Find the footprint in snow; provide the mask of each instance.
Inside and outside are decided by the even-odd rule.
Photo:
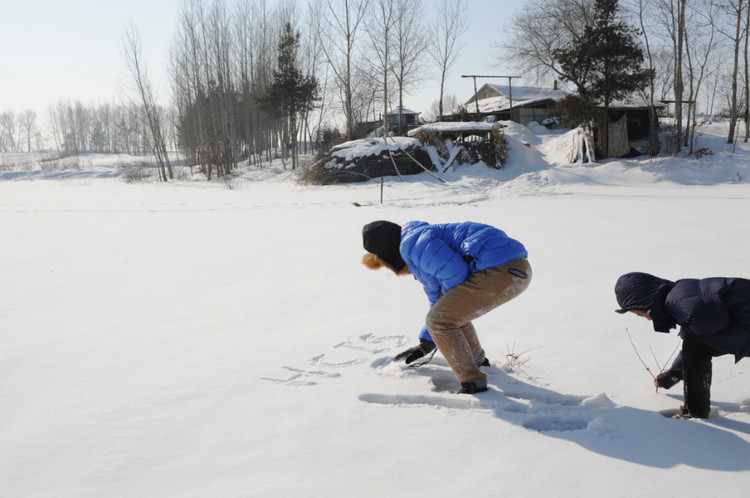
[[[371,367],[382,375],[427,377],[432,394],[388,394],[364,393],[358,397],[363,402],[403,407],[431,406],[437,409],[464,410],[493,413],[499,418],[510,420],[527,429],[542,432],[564,433],[582,431],[599,436],[617,433],[617,426],[601,416],[600,412],[614,408],[615,404],[604,393],[594,396],[565,394],[527,382],[510,374],[496,364],[483,368],[488,378],[489,391],[475,395],[456,395],[460,385],[443,358],[436,357],[429,364],[416,368],[393,363],[390,359],[380,358],[370,363]]]

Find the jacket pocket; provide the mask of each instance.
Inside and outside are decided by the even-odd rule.
[[[528,279],[528,274],[523,271],[514,268],[510,268],[506,271],[512,275],[518,278],[524,279]]]

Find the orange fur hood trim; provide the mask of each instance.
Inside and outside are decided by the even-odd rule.
[[[377,270],[384,267],[389,269],[397,275],[401,275],[410,274],[409,269],[406,265],[399,273],[390,265],[375,254],[371,253],[366,253],[362,258],[362,264],[368,268],[372,270]]]

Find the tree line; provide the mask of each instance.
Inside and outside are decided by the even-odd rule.
[[[18,114],[10,110],[0,113],[0,152],[18,152],[35,150],[41,148],[42,138],[39,128],[37,113],[31,109],[27,109]]]
[[[49,126],[49,136],[43,136],[41,121],[36,111],[27,109],[17,114],[12,111],[6,111],[0,114],[0,152],[28,152],[52,148],[66,155],[70,155],[89,152],[110,153],[121,153],[137,155],[152,154],[152,147],[147,138],[146,129],[143,124],[142,109],[139,105],[123,105],[106,103],[97,105],[85,105],[81,102],[61,101],[47,109],[47,119]],[[171,148],[176,147],[176,137],[174,133],[174,127],[166,126],[167,142]],[[160,107],[160,112],[167,116],[171,115],[168,109]]]
[[[421,0],[311,0],[303,4],[289,0],[271,3],[264,0],[206,3],[200,0],[186,0],[183,5],[170,58],[179,145],[192,162],[203,166],[210,178],[214,168],[217,175],[227,175],[242,161],[261,165],[268,151],[279,150],[283,160],[289,159],[292,169],[297,165],[298,141],[305,147],[321,146],[335,136],[351,140],[371,131],[358,128],[359,123],[383,121],[391,108],[404,108],[404,96],[424,79],[429,52],[435,54],[434,62],[444,74],[450,69],[460,48],[456,40],[465,30],[465,24],[454,20],[465,15],[466,0],[442,0],[428,5]],[[454,30],[431,31],[425,22],[425,8],[437,8],[437,19],[451,17]],[[431,40],[435,47],[444,47],[441,53],[428,51]]]
[[[85,107],[79,103],[60,103],[49,110],[54,145],[62,151],[151,152],[158,155],[163,179],[170,178],[167,150],[179,149],[191,164],[200,165],[209,177],[228,175],[241,163],[261,165],[275,152],[294,168],[298,149],[324,147],[332,140],[354,139],[369,131],[358,124],[384,122],[387,110],[403,108],[406,96],[429,76],[440,79],[440,90],[434,105],[436,119],[451,112],[455,97],[444,95],[445,82],[461,50],[469,16],[480,15],[466,0],[278,0],[183,0],[168,61],[171,94],[168,104],[155,98],[136,27],[130,25],[123,38],[123,54],[133,83],[122,104]],[[733,118],[728,141],[738,136],[735,119],[748,112],[748,0],[532,0],[511,19],[509,41],[495,46],[498,59],[522,72],[527,85],[548,86],[563,80],[577,96],[586,96],[598,68],[583,65],[580,50],[598,43],[596,36],[603,36],[602,18],[633,41],[630,52],[641,55],[628,62],[640,77],[637,89],[647,101],[666,100],[673,106],[679,146],[691,147],[700,103],[709,115],[721,112]],[[0,150],[32,148],[35,125],[0,114]],[[608,90],[605,99],[618,97],[618,90]],[[600,62],[607,63],[606,51],[599,50]],[[621,78],[614,73],[608,75],[610,83]],[[602,12],[617,12],[608,18]]]
[[[169,59],[169,72],[172,89],[171,107],[175,121],[164,120],[154,100],[136,27],[130,26],[124,40],[124,53],[133,84],[130,96],[142,109],[149,144],[158,152],[169,135],[161,128],[174,124],[177,145],[191,164],[199,165],[209,178],[228,175],[241,163],[261,165],[274,150],[295,169],[299,147],[321,147],[336,139],[353,139],[371,131],[357,126],[364,122],[384,122],[390,108],[404,109],[404,96],[425,78],[427,70],[435,67],[441,75],[440,109],[442,109],[444,79],[460,50],[459,38],[465,31],[466,0],[441,0],[427,4],[420,0],[310,0],[306,2],[253,0],[218,1],[186,0],[182,4]],[[433,29],[425,24],[425,7],[437,12]],[[157,156],[164,178],[171,177],[167,156],[162,160]]]
[[[584,95],[588,67],[575,57],[597,46],[592,35],[605,32],[601,29],[602,12],[617,12],[617,20],[611,19],[610,27],[624,23],[619,31],[638,43],[630,47],[629,55],[641,60],[632,66],[628,74],[639,80],[635,89],[647,102],[664,101],[674,108],[675,154],[685,147],[692,153],[699,112],[723,115],[731,119],[727,140],[731,144],[741,135],[735,125],[744,118],[744,142],[748,140],[750,125],[747,118],[750,93],[748,70],[748,42],[750,19],[749,0],[598,0],[531,0],[526,10],[516,16],[512,24],[512,35],[507,42],[497,45],[499,59],[515,67],[539,81],[564,80],[572,83],[579,96]],[[602,52],[600,62],[613,63],[615,59]]]

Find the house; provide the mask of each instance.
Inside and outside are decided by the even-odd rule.
[[[509,120],[525,125],[532,121],[542,122],[549,117],[547,112],[554,104],[568,95],[565,91],[554,88],[545,88],[502,85],[489,83],[484,85],[462,106],[460,111],[454,111],[450,117],[446,116],[444,120],[464,121],[501,120]]]
[[[419,126],[419,116],[421,113],[408,109],[409,108],[399,106],[389,111],[386,115],[386,122],[389,130],[398,130],[400,124],[403,131]]]
[[[533,120],[543,124],[550,118],[549,111],[554,104],[568,96],[568,92],[556,88],[546,88],[489,84],[484,85],[458,110],[454,111],[450,117],[445,117],[444,121],[498,121],[507,120],[526,125]],[[612,102],[609,107],[607,152],[604,149],[604,141],[600,139],[602,130],[598,128],[594,131],[598,157],[619,157],[658,151],[659,146],[656,130],[659,122],[651,123],[649,102],[640,97],[634,96],[628,99]],[[657,112],[666,106],[658,101],[653,104]]]
[[[405,107],[397,107],[387,112],[386,117],[386,122],[389,132],[394,132],[399,133],[399,122],[401,122],[400,132],[404,135],[410,130],[420,126],[421,122],[419,117],[421,113],[409,109]],[[365,121],[356,123],[355,128],[355,135],[359,137],[367,136],[374,132],[377,135],[382,135],[383,131],[383,125],[382,114],[380,114],[380,119],[376,121]]]

